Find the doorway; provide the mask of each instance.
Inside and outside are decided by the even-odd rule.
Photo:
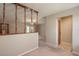
[[[68,51],[72,51],[72,16],[67,16],[65,17],[61,17],[59,21],[58,22],[58,33],[59,31],[58,36],[58,43],[59,47],[64,49]]]

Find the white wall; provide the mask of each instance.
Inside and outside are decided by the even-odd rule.
[[[24,52],[28,53],[27,52],[32,50],[38,48],[38,33],[30,33],[28,34],[22,34],[10,35],[0,36],[0,56],[5,56],[10,55],[8,56],[13,55],[11,56],[20,55],[22,53],[26,53]]]
[[[40,38],[40,39],[45,40],[45,20],[46,22],[45,18],[41,18],[43,19],[40,19],[39,24],[39,28],[40,26],[39,30],[40,36],[39,34]]]
[[[39,39],[45,40],[45,22],[44,24],[40,24],[40,31],[39,29],[40,33],[40,37],[42,38]]]
[[[73,19],[73,23],[72,36],[73,50],[79,51],[79,7],[75,7],[77,8],[74,8],[64,11],[61,12],[56,14],[47,16],[46,19],[46,36],[47,44],[52,45],[50,46],[57,47],[58,45],[58,38],[57,33],[58,35],[57,28],[57,21],[60,17],[72,15],[73,17],[72,21]]]
[[[57,44],[56,39],[56,20],[52,17],[48,17],[46,20],[46,43],[49,45],[56,47]]]
[[[38,19],[38,23],[40,24],[44,24],[46,20],[44,19],[46,18],[40,18],[42,19]]]

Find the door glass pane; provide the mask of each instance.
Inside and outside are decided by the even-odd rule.
[[[26,9],[26,32],[31,32],[31,13],[30,9]]]
[[[17,33],[24,33],[24,8],[23,8],[19,6],[17,6]]]
[[[37,20],[37,16],[36,12],[33,11],[32,20],[32,27],[31,25],[32,32],[35,32],[36,30]]]
[[[33,11],[32,19],[33,17],[32,21],[33,19],[33,24],[36,24],[37,22],[37,13]]]

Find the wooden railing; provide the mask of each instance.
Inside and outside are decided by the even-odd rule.
[[[24,13],[23,14],[24,14],[24,19],[22,19],[24,25],[23,27],[24,27],[24,29],[22,33],[27,33],[27,21],[26,21],[27,20],[27,17],[28,15],[26,15],[27,12],[26,12],[28,8],[31,14],[30,19],[31,19],[31,23],[32,25],[30,25],[30,29],[29,29],[30,32],[29,33],[32,33],[33,32],[31,26],[34,26],[35,27],[37,26],[38,23],[38,11],[35,10],[29,7],[20,4],[20,3],[11,3],[15,5],[15,15],[14,16],[15,16],[15,23],[14,24],[15,24],[15,33],[11,33],[9,32],[9,33],[4,33],[8,35],[8,34],[17,34],[19,33],[18,30],[19,27],[17,26],[18,25],[18,21],[19,19],[17,17],[18,15],[17,12],[18,12],[18,8],[17,8],[19,6],[19,7],[22,7],[24,9]],[[5,14],[6,14],[6,9],[7,8],[6,5],[7,3],[3,3],[3,19],[2,19],[4,24],[7,22],[5,22],[6,18]],[[36,22],[35,23],[33,23],[33,13],[35,13],[36,14]],[[35,29],[35,31],[38,29],[34,28]],[[10,27],[9,27],[9,30],[10,30]],[[3,31],[2,29],[1,31]],[[11,25],[9,24],[9,25]],[[33,24],[35,24],[33,25]],[[33,24],[32,24],[33,23]]]

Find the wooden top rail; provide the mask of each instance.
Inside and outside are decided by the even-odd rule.
[[[39,12],[29,7],[23,5],[19,3],[12,3],[15,4],[24,8],[28,8],[34,11],[34,12],[38,13]]]

